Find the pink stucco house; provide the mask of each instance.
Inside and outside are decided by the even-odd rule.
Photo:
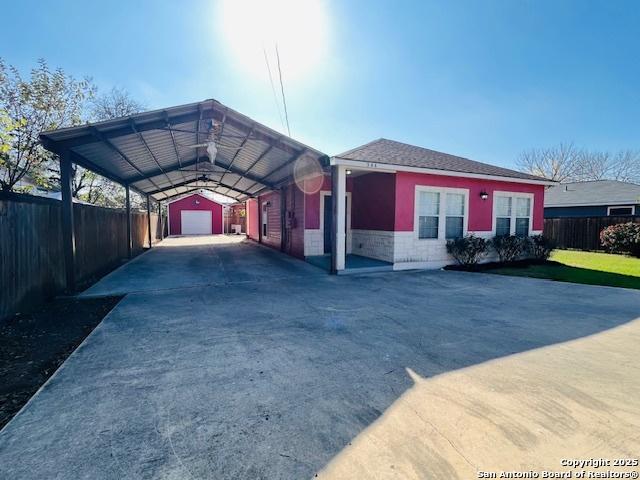
[[[488,238],[498,234],[532,235],[542,233],[545,188],[554,183],[542,178],[476,161],[386,139],[380,139],[331,158],[322,179],[308,178],[303,182],[292,182],[276,192],[270,192],[248,201],[248,235],[255,240],[301,258],[330,255],[334,242],[333,269],[339,272],[348,267],[350,255],[373,259],[388,264],[392,269],[439,268],[454,261],[446,252],[446,240],[470,234]]]

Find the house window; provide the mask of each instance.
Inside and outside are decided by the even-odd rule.
[[[446,210],[445,233],[446,239],[453,239],[462,237],[464,229],[463,227],[465,208],[465,198],[464,194],[452,193],[446,193]]]
[[[532,216],[532,196],[523,194],[495,193],[494,214],[495,236],[515,235],[520,236],[529,236],[530,232]]]
[[[439,232],[440,195],[440,192],[419,192],[419,199],[418,207],[419,211],[419,239],[437,239]]]
[[[417,231],[419,239],[452,239],[464,236],[466,228],[467,192],[456,189],[436,189],[425,187],[418,187],[416,202]]]
[[[531,216],[531,198],[516,197],[516,210],[515,233],[518,236],[529,236],[529,228]]]
[[[511,221],[512,201],[512,197],[495,196],[496,206],[496,236],[501,236],[510,235],[511,231]]]
[[[262,234],[263,238],[268,236],[268,205],[263,203],[262,208]]]
[[[634,207],[632,206],[622,206],[618,207],[608,207],[608,215],[611,216],[630,216],[634,214]]]

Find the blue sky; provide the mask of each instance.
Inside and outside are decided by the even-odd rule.
[[[330,1],[321,2],[323,17],[322,53],[305,73],[294,78],[295,58],[287,57],[287,45],[282,45],[282,66],[292,136],[327,153],[335,154],[376,138],[385,137],[511,167],[522,150],[565,142],[596,149],[640,148],[640,6],[637,2],[545,1]],[[218,2],[189,0],[173,1],[82,2],[76,1],[37,2],[24,0],[3,5],[4,29],[0,57],[26,72],[40,57],[76,76],[90,75],[102,90],[122,86],[151,109],[214,98],[278,130],[282,129],[264,60],[247,69],[247,59],[238,58],[232,39],[224,34],[231,25]],[[251,8],[245,8],[239,30],[262,20]],[[294,18],[281,20],[294,25],[306,24]],[[312,39],[321,38],[309,27]]]

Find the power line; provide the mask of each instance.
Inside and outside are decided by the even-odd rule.
[[[289,137],[291,136],[287,108],[285,95],[282,77],[282,73],[281,69],[279,53],[277,44],[276,42],[275,47],[277,60],[277,64],[279,75],[280,84],[285,117],[287,129]]]
[[[279,119],[284,130],[285,124],[282,115],[279,99],[278,99],[274,84],[266,50],[263,45],[263,52],[266,65],[268,72],[271,87],[274,99],[277,108]]]

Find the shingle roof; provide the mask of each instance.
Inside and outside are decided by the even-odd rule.
[[[557,185],[550,188],[545,194],[545,207],[581,205],[601,205],[640,204],[640,185],[618,181],[610,180],[601,180],[599,181],[594,181],[567,183]]]
[[[424,168],[453,172],[487,175],[538,181],[549,181],[544,178],[480,162],[457,156],[387,139],[382,138],[335,156],[344,159],[380,163],[393,165]]]

